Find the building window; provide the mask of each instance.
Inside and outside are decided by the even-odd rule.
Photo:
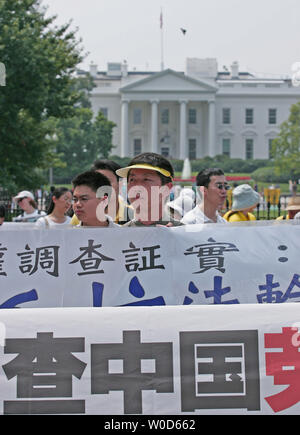
[[[142,140],[139,138],[135,139],[134,140],[134,151],[133,149],[134,156],[141,154],[142,150]]]
[[[269,124],[276,124],[277,122],[277,109],[269,109],[268,114],[268,120]]]
[[[197,110],[193,108],[191,108],[190,110],[189,108],[188,115],[188,120],[189,124],[196,124],[197,122]]]
[[[161,123],[164,124],[169,124],[169,109],[162,109],[161,114]]]
[[[231,122],[231,112],[230,108],[223,108],[222,111],[222,123],[225,124],[230,124]]]
[[[197,158],[196,155],[196,146],[197,144],[196,139],[189,139],[189,159],[192,160],[196,159]]]
[[[246,160],[253,159],[253,150],[254,146],[253,143],[253,139],[251,138],[247,138],[246,141]]]
[[[142,110],[139,108],[135,108],[133,112],[133,122],[135,125],[143,123],[142,122]]]
[[[161,150],[161,155],[167,158],[169,157],[169,148],[167,147],[162,147]]]
[[[268,158],[271,159],[273,158],[272,148],[272,144],[274,139],[269,139],[268,144]]]
[[[108,120],[108,108],[104,107],[101,107],[100,110],[100,111]]]
[[[228,138],[224,138],[222,141],[222,154],[227,156],[230,157],[231,140]]]
[[[253,124],[254,120],[254,110],[251,108],[247,108],[245,111],[245,123],[248,124]]]

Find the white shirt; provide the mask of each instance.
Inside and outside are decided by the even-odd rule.
[[[197,206],[187,213],[186,213],[184,217],[182,218],[181,223],[186,224],[192,224],[211,223],[215,223],[215,222],[206,216],[200,208],[198,204]],[[216,223],[228,223],[217,211],[216,213],[216,217],[217,221]]]
[[[14,218],[13,217],[13,222],[35,222],[41,217],[46,215],[47,214],[43,211],[39,211],[38,209],[35,209],[34,212],[30,213],[29,214],[24,211],[23,213],[18,216]]]
[[[40,228],[46,228],[58,226],[60,227],[63,226],[70,225],[71,219],[71,217],[67,216],[65,216],[65,221],[61,223],[54,222],[49,216],[44,216],[36,221],[36,226]]]
[[[114,222],[112,218],[108,215],[105,214],[106,220],[108,222],[108,226],[103,226],[103,228],[121,228],[121,225],[118,224]],[[82,222],[81,221],[79,224],[74,227],[89,227],[87,226],[82,225]],[[97,226],[93,227],[96,228],[97,228]],[[102,227],[101,225],[100,227]]]

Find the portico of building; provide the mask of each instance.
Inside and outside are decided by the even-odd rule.
[[[159,153],[171,158],[184,159],[188,157],[198,158],[206,155],[215,156],[216,111],[215,102],[216,87],[210,84],[184,76],[171,70],[166,70],[152,77],[141,80],[120,89],[121,99],[121,110],[120,153],[122,157],[148,151]]]

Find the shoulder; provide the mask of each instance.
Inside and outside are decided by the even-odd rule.
[[[240,212],[231,210],[224,214],[223,219],[227,220],[225,221],[227,222],[237,222],[241,220],[242,220],[241,217]]]
[[[199,215],[202,214],[198,206],[195,207],[195,208],[186,213],[180,222],[183,224],[192,224],[197,223],[197,216],[201,216]]]
[[[46,225],[46,218],[44,217],[40,217],[35,223],[36,226],[41,227],[45,227]]]

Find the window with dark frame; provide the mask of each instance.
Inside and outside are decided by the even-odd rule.
[[[231,109],[229,108],[223,108],[222,111],[222,123],[225,124],[230,124],[231,122]]]
[[[246,160],[253,159],[253,154],[254,142],[252,138],[247,138],[246,141]]]
[[[248,124],[253,124],[254,122],[254,110],[251,108],[246,108],[245,113],[245,123]]]
[[[134,138],[134,148],[133,152],[134,156],[138,155],[142,153],[142,140],[140,138],[136,138],[135,140]]]

